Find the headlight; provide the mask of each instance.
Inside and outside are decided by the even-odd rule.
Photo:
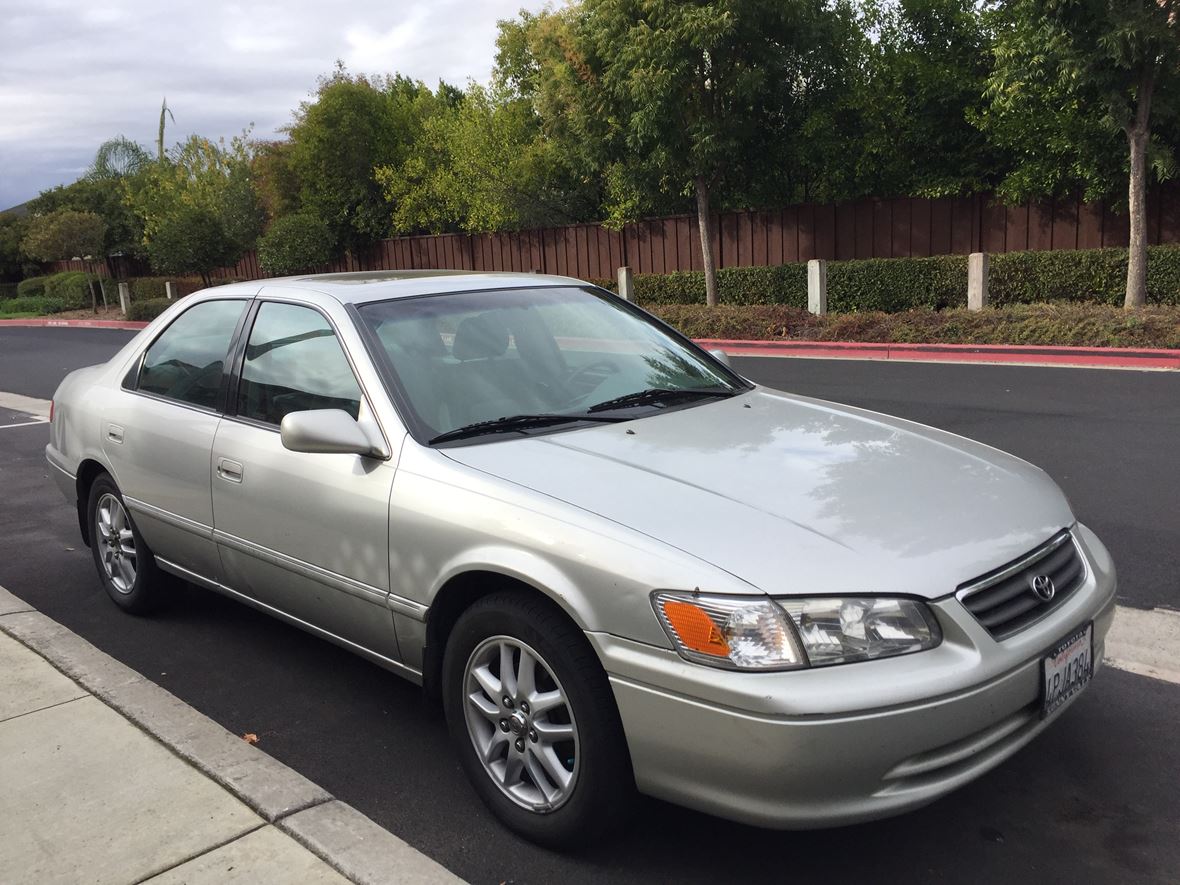
[[[752,670],[781,670],[870,660],[934,648],[942,640],[937,622],[924,604],[906,599],[867,597],[769,599],[765,597],[730,597],[660,592],[653,595],[653,603],[661,622],[679,653],[688,660],[731,669]]]
[[[734,669],[755,670],[773,670],[805,667],[807,663],[796,632],[783,611],[768,598],[713,597],[696,594],[656,593],[652,601],[664,627],[680,654],[688,660]]]
[[[863,661],[920,651],[936,646],[942,638],[937,622],[924,604],[906,599],[868,597],[845,597],[841,598],[794,598],[776,600],[790,616],[798,630],[812,666]]]

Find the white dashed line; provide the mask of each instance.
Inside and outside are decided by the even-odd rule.
[[[0,425],[0,430],[9,429],[39,425],[45,425],[49,423],[47,418],[40,418],[36,420],[17,423]]]

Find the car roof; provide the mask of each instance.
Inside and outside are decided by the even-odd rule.
[[[344,304],[361,303],[413,296],[496,289],[527,288],[570,285],[585,286],[585,281],[567,277],[532,273],[441,270],[383,270],[348,273],[332,273],[294,276],[229,284],[205,290],[201,294],[233,295],[238,294],[254,294],[260,290],[284,289],[320,293],[331,297]]]

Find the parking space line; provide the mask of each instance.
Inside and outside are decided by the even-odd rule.
[[[36,425],[44,425],[49,423],[47,418],[39,418],[35,420],[11,424],[4,424],[0,425],[0,430],[31,426]]]

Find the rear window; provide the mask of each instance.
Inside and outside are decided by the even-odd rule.
[[[199,303],[182,313],[156,340],[147,350],[136,386],[139,390],[187,404],[216,410],[227,355],[233,334],[247,303],[243,300],[227,299]]]

